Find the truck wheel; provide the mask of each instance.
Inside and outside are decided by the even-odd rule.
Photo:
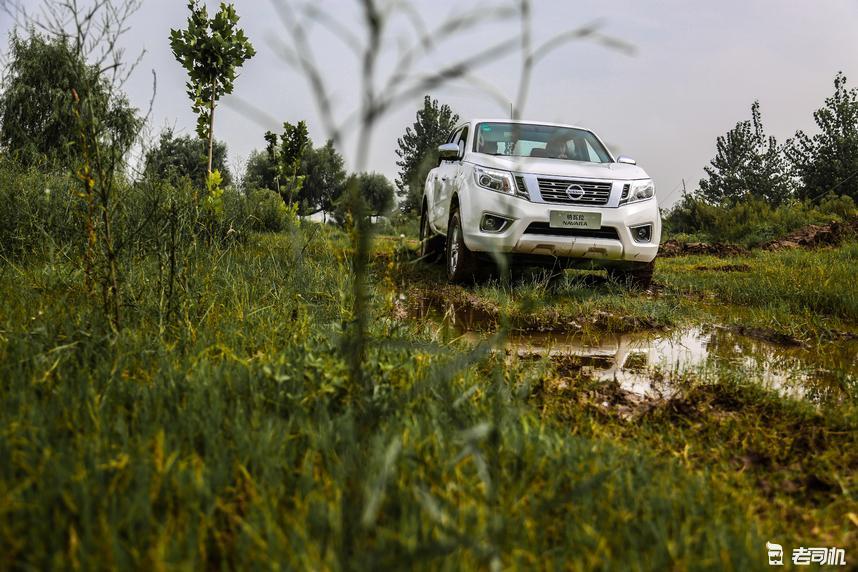
[[[464,241],[461,217],[457,207],[451,212],[447,231],[446,252],[445,256],[448,280],[457,283],[473,281],[475,277],[476,263],[476,257],[467,247]]]
[[[631,288],[644,290],[651,287],[655,263],[655,260],[647,263],[641,263],[637,267],[625,269],[614,268],[608,269],[608,277],[617,282],[626,285]]]
[[[424,203],[421,213],[420,232],[420,244],[419,255],[422,260],[428,263],[435,263],[440,259],[444,251],[444,237],[433,232],[429,223],[428,211]]]

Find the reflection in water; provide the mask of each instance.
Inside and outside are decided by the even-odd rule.
[[[847,383],[853,383],[858,373],[858,346],[855,342],[832,345],[823,352],[800,348],[786,348],[742,336],[718,327],[695,327],[671,333],[604,334],[597,337],[585,337],[579,334],[513,334],[508,340],[508,350],[520,356],[538,355],[559,358],[565,356],[576,357],[582,372],[596,379],[608,381],[616,380],[623,389],[640,395],[669,396],[673,390],[669,381],[688,371],[722,370],[735,372],[742,378],[755,381],[786,395],[814,400],[838,396]]]
[[[536,355],[553,357],[572,356],[579,358],[582,372],[596,379],[607,381],[615,380],[624,390],[641,395],[668,397],[673,391],[669,381],[689,371],[731,371],[748,380],[758,382],[785,395],[815,400],[837,396],[849,380],[854,382],[858,368],[858,344],[852,342],[827,349],[823,352],[797,348],[786,348],[741,336],[722,328],[704,328],[696,327],[672,333],[603,334],[595,338],[578,335],[550,334],[512,335],[508,341],[508,349],[520,356]]]
[[[576,368],[595,379],[607,381],[616,380],[623,389],[639,395],[669,396],[675,389],[670,383],[686,372],[714,372],[720,375],[735,375],[741,380],[758,382],[785,395],[813,400],[839,399],[849,387],[858,383],[858,341],[840,342],[809,348],[785,347],[751,338],[721,327],[693,327],[672,332],[584,335],[580,333],[540,333],[512,334],[507,340],[507,350],[520,356],[548,356],[559,359],[570,358]],[[450,303],[443,311],[423,301],[413,317],[439,322],[476,343],[486,336],[476,331],[492,330],[497,326],[494,316],[477,310],[460,308]]]

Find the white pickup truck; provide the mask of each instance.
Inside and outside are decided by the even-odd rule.
[[[591,130],[561,124],[525,121],[478,119],[459,125],[439,148],[440,164],[429,173],[425,183],[420,230],[421,256],[428,260],[444,255],[448,278],[455,283],[474,279],[480,269],[495,265],[492,258],[503,254],[511,264],[540,264],[584,268],[605,268],[614,278],[647,288],[650,284],[661,235],[661,222],[653,181],[631,158],[614,158],[602,142]]]

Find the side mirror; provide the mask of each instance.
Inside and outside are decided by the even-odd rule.
[[[617,163],[621,163],[633,165],[636,165],[636,160],[626,156],[619,156],[617,159]]]
[[[454,143],[447,143],[439,146],[438,148],[439,154],[439,158],[441,161],[448,160],[454,161],[460,159],[460,155],[459,153],[460,149],[458,145]]]

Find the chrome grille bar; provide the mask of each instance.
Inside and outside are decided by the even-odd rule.
[[[612,182],[600,182],[544,178],[540,177],[537,179],[542,200],[549,203],[563,204],[604,205],[608,203],[612,186]],[[569,191],[572,186],[572,192]]]

